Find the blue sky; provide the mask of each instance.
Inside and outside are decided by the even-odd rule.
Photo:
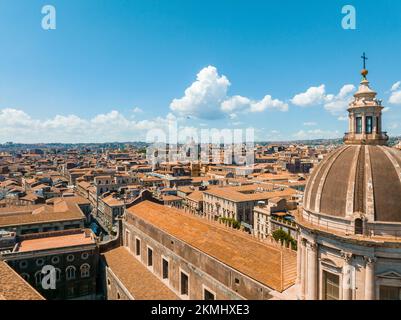
[[[288,140],[300,138],[324,138],[341,136],[347,129],[344,109],[353,89],[360,82],[361,54],[365,51],[368,56],[369,80],[386,107],[384,126],[391,135],[401,134],[401,86],[396,85],[401,79],[401,6],[400,0],[362,1],[301,1],[189,0],[139,1],[117,0],[47,0],[0,0],[0,119],[0,142],[77,142],[130,141],[143,139],[147,129],[164,126],[168,119],[177,119],[180,126],[190,128],[255,128],[257,140]],[[57,30],[43,30],[41,8],[48,3],[56,8]],[[342,7],[351,3],[356,9],[356,30],[345,30],[341,27]]]

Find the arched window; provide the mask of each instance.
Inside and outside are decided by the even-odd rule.
[[[67,280],[70,280],[75,279],[76,268],[73,266],[68,266],[66,269],[66,276]]]
[[[81,278],[86,278],[90,276],[90,268],[89,264],[83,264],[83,266],[82,264],[80,268],[81,274]]]
[[[35,274],[35,282],[36,286],[42,285],[41,284],[44,274],[41,271],[37,271]]]
[[[362,219],[358,218],[356,219],[355,220],[355,234],[363,234],[363,223]]]

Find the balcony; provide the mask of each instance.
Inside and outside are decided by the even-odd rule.
[[[383,132],[377,133],[376,132],[370,133],[356,133],[348,132],[344,134],[344,136],[343,141],[347,144],[361,144],[359,143],[366,144],[386,144],[389,139],[387,132]]]

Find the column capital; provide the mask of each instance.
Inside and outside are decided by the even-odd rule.
[[[307,244],[307,248],[312,251],[315,252],[316,252],[318,248],[318,244],[314,242],[315,243],[313,243],[309,241],[305,244]]]
[[[343,251],[341,253],[341,257],[347,262],[349,263],[352,259],[353,258],[353,254],[351,252],[347,252]]]
[[[375,257],[369,256],[365,256],[364,259],[366,263],[366,265],[373,265],[377,260],[377,258]]]

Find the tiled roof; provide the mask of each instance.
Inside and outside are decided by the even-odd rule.
[[[3,261],[0,261],[0,300],[44,300],[44,298],[33,288],[20,276],[10,267]]]
[[[279,291],[283,290],[283,283],[294,283],[296,279],[287,279],[283,271],[282,258],[288,263],[295,266],[296,260],[293,255],[289,256],[287,252],[253,239],[249,236],[245,235],[240,231],[229,230],[209,223],[202,219],[175,209],[164,206],[148,201],[144,201],[127,209],[128,213],[149,223],[167,233],[224,263],[229,266],[269,287]]]
[[[1,227],[32,224],[39,223],[59,221],[80,220],[85,218],[78,205],[79,204],[85,204],[90,202],[82,197],[69,197],[65,198],[60,198],[54,201],[54,205],[30,206],[26,208],[22,207],[6,208],[2,208],[1,211],[3,212],[0,216],[0,227]]]
[[[103,254],[105,260],[107,265],[136,300],[174,300],[178,299],[177,295],[171,290],[139,261],[123,247],[119,247]]]

